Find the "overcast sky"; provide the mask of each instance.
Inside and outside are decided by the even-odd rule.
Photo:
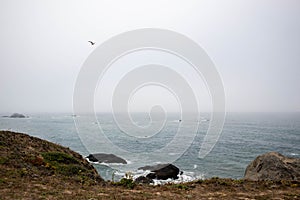
[[[72,100],[74,87],[77,76],[83,63],[94,49],[100,44],[113,36],[123,32],[141,28],[160,28],[172,30],[183,34],[195,41],[204,49],[215,64],[223,80],[226,97],[226,111],[249,111],[253,112],[278,111],[300,111],[300,0],[281,0],[217,1],[211,0],[203,1],[199,0],[181,1],[170,0],[132,1],[128,0],[124,1],[106,0],[92,1],[74,0],[66,1],[0,0],[0,113],[20,112],[24,113],[41,112],[72,112]],[[161,97],[163,92],[152,87],[146,92]],[[137,107],[141,108],[148,103],[141,97],[137,97]],[[91,46],[87,40],[97,41],[96,46]],[[166,92],[165,101],[173,99]],[[111,75],[111,79],[119,77]]]

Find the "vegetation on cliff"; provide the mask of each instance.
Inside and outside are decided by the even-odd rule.
[[[178,184],[169,184],[158,186],[134,183],[130,180],[123,180],[118,183],[105,182],[98,174],[91,164],[86,161],[81,155],[69,149],[53,143],[23,134],[6,131],[0,131],[0,199],[73,199],[163,199],[243,199],[247,198],[256,199],[300,199],[300,186],[298,181],[253,181],[213,178],[205,180],[200,180],[188,183]]]

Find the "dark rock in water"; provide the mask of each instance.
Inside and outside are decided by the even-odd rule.
[[[16,113],[15,113],[10,116],[8,117],[13,118],[26,118],[26,116],[22,114]]]
[[[158,179],[165,180],[169,178],[173,179],[177,179],[180,169],[175,166],[171,164],[157,164],[159,165],[150,166],[140,167],[139,170],[149,170],[153,173],[149,173],[146,177],[152,179]]]
[[[143,176],[138,176],[140,177],[136,178],[134,182],[143,184],[147,184],[154,183],[154,181],[150,178]]]
[[[148,178],[152,180],[153,179],[158,179],[155,173],[150,173],[146,175],[146,178]],[[165,180],[165,179],[164,178],[164,180]]]
[[[86,157],[90,160],[88,161],[97,162],[102,163],[100,162],[109,163],[118,163],[127,164],[126,160],[124,160],[124,159],[117,156],[113,154],[98,153],[96,154],[91,154],[88,156]]]
[[[256,181],[267,180],[277,181],[284,180],[294,180],[299,181],[300,179],[300,158],[292,158],[286,157],[276,152],[270,152],[259,156],[247,166],[244,177],[245,179],[250,180]]]

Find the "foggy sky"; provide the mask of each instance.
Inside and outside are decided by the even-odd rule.
[[[160,28],[172,30],[184,34],[198,43],[208,54],[215,64],[222,78],[224,84],[226,97],[226,110],[235,112],[300,111],[300,2],[296,0],[216,1],[209,0],[205,1],[196,0],[186,1],[162,0],[140,1],[115,1],[111,0],[103,1],[66,1],[0,0],[0,113],[20,112],[24,113],[41,112],[72,112],[72,98],[76,78],[84,61],[96,47],[90,45],[87,41],[92,39],[98,45],[115,35],[128,31],[140,28]],[[155,88],[150,88],[148,92],[155,97],[162,96],[161,90],[156,95]],[[137,104],[138,109],[142,109],[148,102]],[[168,93],[162,101],[171,100]],[[111,79],[119,77],[112,75]]]

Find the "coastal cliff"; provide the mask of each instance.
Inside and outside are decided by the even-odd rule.
[[[300,199],[300,188],[299,181],[291,180],[279,180],[275,181],[269,180],[257,181],[253,181],[242,179],[238,180],[227,178],[214,178],[179,184],[169,184],[157,186],[128,182],[124,181],[119,183],[104,181],[98,174],[92,165],[85,160],[82,156],[68,148],[24,134],[7,131],[0,131],[0,199],[89,199],[248,199]],[[131,184],[129,188],[127,183]]]

